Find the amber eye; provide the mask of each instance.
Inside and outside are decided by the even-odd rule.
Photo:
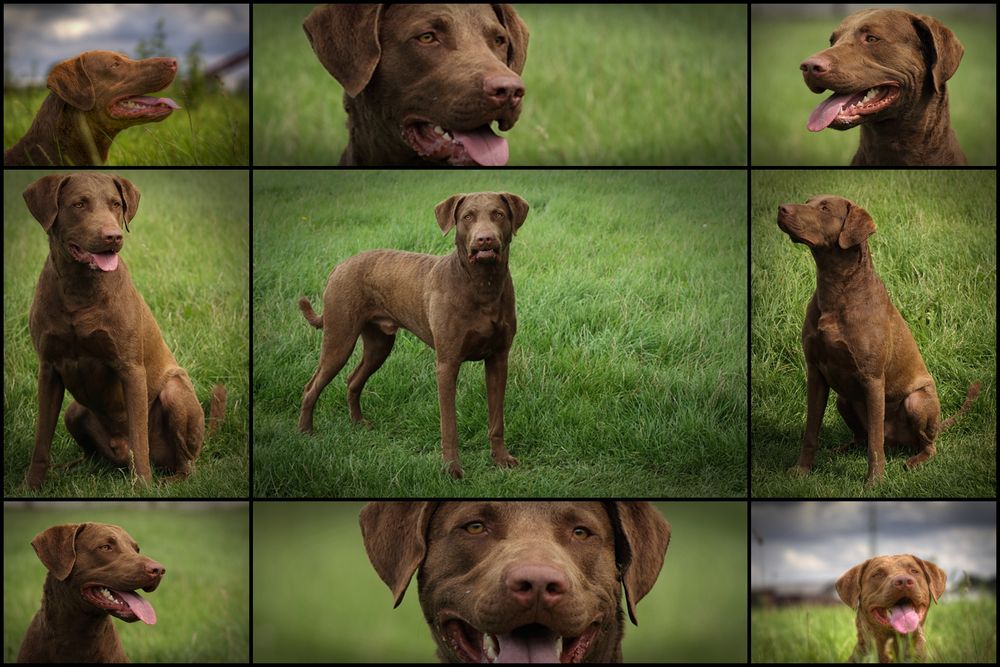
[[[820,204],[819,208],[824,211],[828,212],[829,211],[829,207],[828,206],[825,202]]]
[[[583,527],[579,526],[573,529],[573,538],[580,540],[585,540],[593,534],[589,530]]]
[[[482,534],[485,530],[485,524],[478,521],[468,523],[463,528],[470,534],[475,535]]]
[[[85,204],[84,202],[77,202],[73,204],[73,207],[76,208],[80,209],[84,208]]]
[[[427,32],[417,36],[417,41],[422,44],[430,44],[436,41],[436,37],[435,33],[431,32]]]
[[[111,551],[111,546],[107,544],[103,544],[105,545],[98,546],[99,550],[106,551]]]
[[[874,43],[880,41],[879,38],[873,35],[867,35],[864,40],[868,43]]]
[[[471,220],[473,219],[473,215],[471,213],[467,213],[463,216],[463,220],[467,220],[465,221]]]
[[[507,42],[506,38],[502,35],[497,35],[494,39],[495,45],[498,46],[504,46]]]
[[[121,202],[117,201],[112,202],[112,206],[116,208],[120,208],[121,206]]]

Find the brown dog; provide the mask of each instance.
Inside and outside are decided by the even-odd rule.
[[[118,466],[131,465],[136,476],[146,484],[151,480],[150,462],[182,478],[189,474],[203,444],[205,416],[186,371],[179,366],[166,345],[150,309],[132,283],[128,269],[118,254],[123,245],[123,228],[135,217],[141,193],[128,179],[90,172],[44,176],[22,193],[30,211],[48,235],[50,250],[38,282],[29,315],[29,330],[39,358],[39,412],[37,434],[27,484],[34,490],[41,486],[49,466],[49,452],[66,388],[76,400],[65,411],[65,426],[87,455],[99,454]],[[213,427],[222,417],[226,393],[220,384],[214,388],[211,412]]]
[[[940,407],[933,379],[926,368],[912,334],[875,271],[866,239],[875,231],[875,224],[867,211],[845,198],[822,194],[807,201],[806,205],[786,204],[779,206],[778,225],[794,242],[808,245],[817,266],[817,288],[808,306],[802,336],[807,367],[808,397],[807,423],[801,453],[792,472],[805,473],[812,469],[819,431],[831,386],[838,394],[837,409],[852,430],[855,444],[868,443],[868,472],[866,484],[871,485],[884,477],[884,443],[919,450],[906,463],[911,469],[935,455],[934,438],[968,408],[980,389],[978,384],[971,385],[966,402],[957,415],[939,425]]]
[[[121,527],[106,524],[84,523],[53,526],[37,535],[31,543],[39,558],[48,570],[40,610],[35,614],[20,647],[17,662],[62,662],[67,663],[128,662],[110,616],[129,622],[156,623],[156,614],[151,604],[140,596],[135,589],[151,592],[156,590],[166,570],[160,563],[139,554],[138,545]]]
[[[848,570],[836,581],[836,589],[842,601],[850,607],[856,610],[857,644],[849,662],[863,661],[873,643],[881,663],[899,660],[898,636],[913,635],[916,654],[921,660],[926,659],[924,625],[931,599],[937,602],[945,590],[946,573],[934,563],[907,554],[872,558]]]
[[[107,160],[110,147],[118,132],[134,125],[161,121],[180,107],[170,98],[146,97],[147,93],[161,90],[171,84],[177,72],[177,61],[172,58],[151,58],[135,61],[121,54],[108,51],[90,51],[55,65],[48,78],[48,87],[51,92],[43,103],[31,127],[22,139],[4,153],[4,166],[25,165],[101,165]]]
[[[298,429],[312,433],[314,406],[320,394],[348,360],[360,335],[365,345],[362,360],[348,379],[348,402],[353,423],[363,422],[359,398],[367,379],[380,368],[392,350],[397,329],[406,328],[435,350],[444,462],[454,478],[464,475],[458,456],[455,402],[457,374],[462,361],[485,360],[491,451],[494,462],[507,468],[519,464],[507,451],[504,440],[503,407],[507,375],[507,357],[516,329],[514,290],[508,269],[509,249],[513,235],[525,221],[529,205],[518,196],[507,193],[478,193],[453,196],[435,206],[437,222],[444,234],[456,227],[456,251],[444,257],[387,250],[370,251],[350,258],[334,267],[324,292],[324,316],[317,316],[306,297],[300,299],[300,308],[310,324],[325,331],[319,366],[304,390]]]
[[[441,662],[493,663],[524,662],[620,662],[625,619],[619,604],[624,587],[629,617],[635,623],[635,605],[650,591],[659,574],[670,539],[670,526],[648,502],[529,502],[521,501],[429,502],[372,502],[361,511],[361,527],[368,556],[381,579],[389,586],[398,607],[414,572],[418,570],[420,605],[437,644]]]
[[[965,50],[950,30],[934,18],[898,9],[867,9],[848,16],[832,34],[829,48],[815,54],[799,65],[807,85],[815,94],[830,89],[834,94],[813,111],[808,122],[808,130],[819,131],[828,127],[843,131],[861,124],[861,143],[851,163],[856,166],[965,165],[966,160],[950,122],[946,82],[955,74]]]
[[[501,131],[511,129],[518,119],[525,90],[520,76],[527,56],[528,30],[509,4],[329,4],[314,9],[303,25],[311,46],[324,67],[343,86],[350,141],[341,158],[340,165],[404,165],[503,166],[508,161],[508,141],[494,134],[490,126],[496,120]]]

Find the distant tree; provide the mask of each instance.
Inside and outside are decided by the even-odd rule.
[[[166,41],[167,37],[165,29],[165,19],[161,16],[155,24],[154,31],[151,37],[141,39],[135,49],[136,57],[139,59],[154,57],[168,57],[171,55],[167,51]]]
[[[185,56],[186,68],[186,74],[183,85],[183,92],[187,108],[194,108],[201,102],[206,90],[206,80],[204,72],[204,62],[201,55],[204,48],[200,39],[191,44]]]

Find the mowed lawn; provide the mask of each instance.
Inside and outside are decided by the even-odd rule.
[[[257,495],[322,497],[555,496],[737,496],[746,492],[746,175],[742,171],[680,172],[645,171],[293,172],[256,170],[254,179],[254,484]],[[361,345],[316,403],[314,437],[296,431],[302,390],[317,366],[322,335],[303,320],[296,302],[304,294],[320,312],[324,287],[333,265],[363,250],[390,248],[443,255],[454,250],[454,234],[443,237],[434,217],[433,206],[455,193],[482,190],[508,191],[523,197],[532,207],[510,250],[510,267],[517,296],[518,331],[511,351],[505,409],[507,446],[522,466],[503,471],[490,462],[483,363],[464,363],[458,379],[458,434],[465,479],[454,481],[442,472],[439,417],[433,351],[407,331],[400,331],[391,357],[367,384],[360,401],[373,430],[352,427],[347,414],[345,379],[359,358]]]
[[[777,497],[995,497],[996,488],[996,233],[995,174],[991,171],[757,171],[752,176],[751,255],[751,399],[752,495]],[[831,450],[851,440],[851,432],[836,410],[836,392],[831,391],[819,437],[820,445],[812,475],[794,478],[785,472],[796,461],[806,420],[806,371],[800,336],[806,308],[816,285],[815,264],[806,246],[793,243],[776,225],[777,206],[825,193],[843,195],[868,210],[878,229],[868,240],[875,268],[912,332],[929,372],[935,379],[943,419],[958,411],[972,382],[981,382],[982,392],[970,410],[936,440],[938,455],[915,471],[903,470],[909,451],[887,450],[886,481],[868,492],[861,487],[867,470],[866,453],[860,449],[838,454]]]
[[[515,128],[503,134],[510,140],[510,166],[623,165],[745,165],[747,160],[747,124],[746,5],[522,4],[515,7],[530,31],[527,62],[523,74],[526,91],[522,115]],[[322,66],[310,46],[301,24],[314,5],[262,5],[254,5],[254,161],[256,165],[335,165],[347,143],[342,87]]]

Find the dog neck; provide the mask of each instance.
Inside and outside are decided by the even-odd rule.
[[[820,311],[828,311],[854,301],[842,298],[843,293],[850,292],[856,295],[871,291],[881,284],[874,269],[867,242],[863,242],[847,250],[820,247],[811,249],[817,268],[817,279],[816,296]]]
[[[944,164],[961,164],[959,157],[949,150],[942,156],[941,148],[953,145],[949,138],[952,133],[947,90],[943,85],[941,92],[931,92],[914,101],[913,106],[893,118],[874,123],[861,125],[861,139],[858,151],[852,164],[894,166]]]
[[[106,612],[84,602],[79,591],[74,589],[70,584],[59,580],[49,573],[46,577],[41,608],[38,614],[49,649],[68,661],[92,661],[96,659],[107,659],[108,656],[96,655],[103,647],[116,646],[121,651],[119,640],[110,616]],[[111,642],[105,638],[109,635],[113,636]],[[70,644],[64,638],[73,638]]]

